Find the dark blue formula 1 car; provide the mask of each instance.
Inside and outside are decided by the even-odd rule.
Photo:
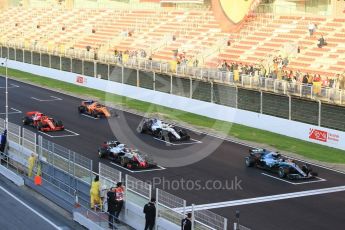
[[[282,156],[278,153],[269,151],[265,149],[249,149],[250,155],[245,158],[245,163],[247,167],[255,167],[270,171],[278,174],[279,178],[298,179],[305,179],[314,178],[318,173],[313,172],[311,167],[307,164],[299,165],[292,160]]]

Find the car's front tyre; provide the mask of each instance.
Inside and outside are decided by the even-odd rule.
[[[288,174],[288,169],[283,167],[280,167],[278,171],[278,176],[281,178],[286,178]]]
[[[254,165],[254,160],[250,157],[246,157],[245,159],[245,163],[247,167],[253,167]]]

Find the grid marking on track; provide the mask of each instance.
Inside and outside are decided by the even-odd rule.
[[[271,175],[264,173],[260,173],[263,175],[280,181],[288,183],[294,185],[300,185],[304,184],[317,183],[326,181],[327,180],[319,177],[314,177],[318,179],[316,180],[308,181],[298,182],[294,182],[284,179]]]
[[[44,102],[57,101],[61,101],[62,99],[58,97],[52,96],[48,96],[52,99],[41,99],[34,97],[29,97],[32,99],[40,102]]]
[[[125,170],[130,172],[133,173],[149,172],[154,171],[159,171],[167,169],[161,166],[157,165],[158,168],[148,169],[142,169],[134,171],[135,170],[131,170],[127,168],[113,162],[110,162],[110,164],[111,164]]]
[[[55,138],[68,137],[79,136],[79,134],[70,130],[66,129],[63,130],[66,131],[71,134],[54,135],[50,135],[49,133],[45,132],[39,131],[39,133],[43,134],[51,138]],[[49,132],[52,133],[57,133],[61,131],[56,131],[58,132]]]

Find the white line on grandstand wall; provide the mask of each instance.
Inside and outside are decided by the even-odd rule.
[[[9,108],[15,112],[8,112],[8,114],[19,114],[23,112],[21,111],[13,108]],[[3,115],[7,113],[5,113],[0,113],[0,115]]]
[[[236,200],[223,202],[213,203],[200,205],[196,205],[194,206],[194,210],[205,210],[228,207],[245,205],[252,204],[267,202],[282,200],[295,198],[313,196],[317,195],[333,193],[338,192],[344,192],[345,190],[345,186],[336,186],[338,187],[333,187],[320,189],[301,191],[303,192],[297,192],[281,194],[277,195],[267,196],[252,198]],[[192,207],[188,206],[185,210],[187,211],[191,211]],[[173,209],[176,211],[182,211],[182,208],[176,208],[178,209]]]
[[[16,88],[20,87],[20,86],[13,84],[8,84],[10,85],[6,88]],[[0,89],[3,89],[7,87],[1,86]]]
[[[318,180],[307,181],[301,182],[293,182],[283,179],[279,178],[275,176],[264,173],[261,173],[262,175],[278,180],[291,184],[296,185],[308,184],[313,183],[317,183],[326,181],[327,180],[319,177],[314,177]]]
[[[57,101],[61,101],[62,99],[58,97],[52,96],[49,97],[53,99],[39,99],[35,97],[30,97],[31,99],[36,100],[40,102],[44,102]]]
[[[158,168],[154,169],[142,169],[134,171],[120,165],[113,162],[111,162],[109,163],[115,166],[130,172],[133,173],[141,173],[143,172],[158,171],[164,170],[167,169],[161,166],[157,165]]]
[[[47,218],[34,209],[32,208],[24,202],[11,193],[7,190],[1,186],[0,187],[1,191],[2,190],[14,199],[20,203],[34,213],[45,221],[56,229],[61,230],[62,230],[62,228],[58,226],[51,221]]]

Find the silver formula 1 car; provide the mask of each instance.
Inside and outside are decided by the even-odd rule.
[[[247,167],[255,167],[270,171],[278,174],[279,178],[298,179],[303,179],[314,178],[318,173],[313,172],[311,167],[307,164],[299,165],[294,161],[290,159],[286,158],[282,156],[278,153],[269,151],[265,149],[249,149],[250,155],[245,158],[245,163]]]
[[[171,124],[166,123],[158,119],[154,118],[146,118],[142,120],[137,129],[138,133],[144,133],[149,134],[159,139],[171,142],[180,141],[186,141],[190,139],[190,137],[186,131],[186,130],[178,128]]]
[[[100,158],[107,158],[112,161],[119,164],[124,167],[131,169],[133,168],[138,169],[142,169],[151,168],[157,166],[157,164],[151,159],[147,156],[141,153],[137,150],[132,149],[128,148],[125,144],[120,143],[119,141],[114,140],[112,141],[108,141],[104,142],[100,148],[98,150],[98,154]]]

